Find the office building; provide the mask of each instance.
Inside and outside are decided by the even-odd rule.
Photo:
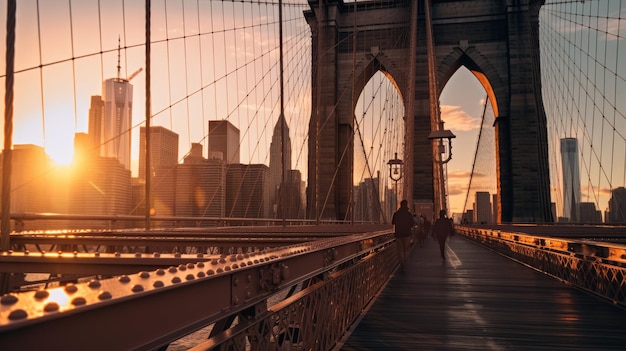
[[[185,157],[184,162],[176,167],[176,181],[175,185],[176,193],[175,209],[173,215],[178,216],[209,217],[220,218],[225,216],[226,196],[226,166],[224,161],[219,158],[205,159],[202,155],[202,145],[193,143],[191,152]]]
[[[608,218],[605,222],[611,223],[615,223],[626,224],[626,188],[622,187],[617,188],[612,190],[611,195],[609,202]]]
[[[492,224],[492,217],[491,196],[489,192],[475,192],[474,213],[474,223],[481,224]]]
[[[289,181],[289,173],[291,169],[291,143],[289,135],[289,129],[285,118],[281,115],[275,125],[270,146],[270,159],[269,163],[270,179],[270,202],[273,207],[273,214],[275,218],[278,214],[278,208],[286,206],[276,199],[280,199],[289,201],[289,198],[279,193],[280,189],[290,188],[294,185],[289,185],[281,186],[282,180]]]
[[[271,209],[269,193],[270,192],[269,171],[269,167],[262,164],[231,164],[227,166],[226,177],[226,216],[238,218],[270,218]]]
[[[69,187],[69,213],[83,215],[128,215],[131,211],[131,172],[122,165],[117,158],[109,157],[96,157],[84,161],[82,167],[76,167],[73,172]],[[70,222],[70,228],[90,228],[95,229],[122,228],[127,227],[127,223],[123,221],[94,220],[87,222]]]
[[[563,184],[563,212],[562,217],[568,218],[570,222],[576,222],[579,220],[579,216],[578,212],[581,199],[578,151],[577,138],[564,138],[560,140]]]
[[[152,169],[152,173],[153,177],[158,176],[158,173],[171,171],[178,163],[178,156],[179,134],[160,126],[152,126],[150,130],[151,141],[150,146],[150,152],[151,160],[150,165]],[[138,174],[138,179],[145,180],[145,171],[146,163],[145,157],[146,135],[146,127],[140,127],[140,137],[139,142],[140,146]]]
[[[213,120],[209,122],[209,135],[208,139],[209,143],[209,155],[213,152],[221,152],[224,160],[226,164],[239,164],[240,160],[240,130],[226,120]]]

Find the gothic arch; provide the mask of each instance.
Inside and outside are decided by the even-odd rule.
[[[424,0],[406,1],[373,0],[348,6],[341,0],[329,0],[322,2],[312,2],[310,10],[304,12],[312,32],[312,88],[313,110],[309,126],[309,155],[307,205],[310,218],[345,219],[350,205],[353,121],[354,105],[366,83],[376,71],[381,70],[395,83],[404,101],[407,120],[413,121],[413,130],[405,131],[411,138],[412,168],[405,179],[412,178],[413,188],[407,198],[415,202],[435,202],[432,142],[428,139],[431,129],[429,79]],[[548,222],[552,220],[550,197],[546,118],[541,98],[538,22],[538,14],[543,0],[447,0],[431,2],[433,42],[437,77],[441,90],[452,74],[462,65],[472,72],[488,92],[497,117],[495,122],[498,189],[498,222]],[[412,93],[413,101],[406,102],[409,81],[414,82]],[[411,25],[411,17],[417,13],[417,25]],[[415,62],[408,62],[410,57],[415,57]],[[415,72],[414,77],[408,77],[409,72]]]

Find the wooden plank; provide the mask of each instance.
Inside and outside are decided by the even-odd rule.
[[[626,311],[606,301],[566,285],[552,278],[458,237],[448,242],[447,261],[443,264],[439,257],[437,243],[430,238],[424,247],[413,248],[407,272],[396,272],[384,290],[342,346],[341,350],[569,350],[623,350],[626,346]]]

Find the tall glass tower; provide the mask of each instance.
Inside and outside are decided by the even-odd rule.
[[[103,82],[104,119],[102,126],[103,128],[101,156],[108,157],[113,157],[119,160],[126,169],[130,169],[131,145],[132,109],[132,105],[133,87],[128,80],[119,77],[108,79]]]
[[[560,140],[563,181],[563,217],[568,218],[570,222],[577,222],[579,219],[579,206],[581,199],[581,191],[578,152],[577,138],[564,138]]]

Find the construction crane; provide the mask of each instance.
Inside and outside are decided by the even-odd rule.
[[[127,79],[127,81],[130,81],[131,80],[143,70],[143,68],[139,68],[139,69],[130,75]]]

